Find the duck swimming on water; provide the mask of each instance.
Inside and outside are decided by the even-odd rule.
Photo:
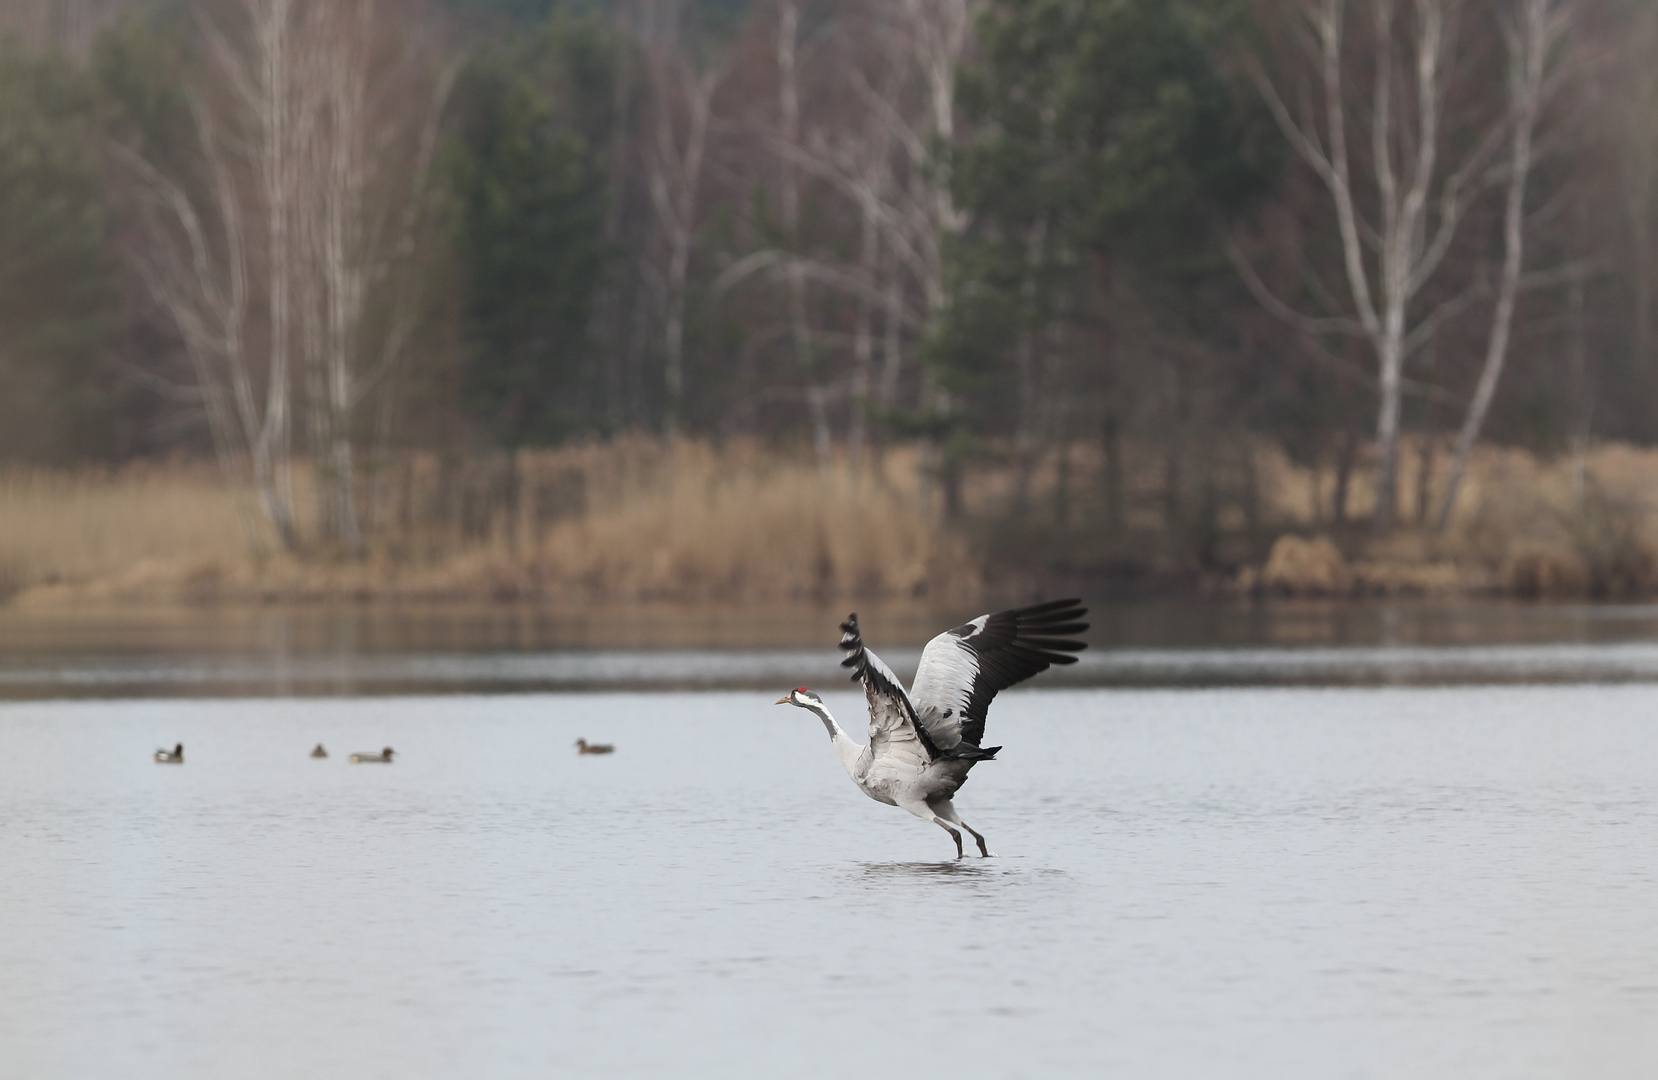
[[[394,751],[391,747],[386,747],[378,754],[367,752],[351,753],[349,760],[354,763],[392,763]]]
[[[609,754],[615,752],[615,746],[608,744],[590,744],[583,738],[578,738],[574,744],[578,749],[579,754]]]
[[[329,756],[322,743],[319,742],[309,754],[310,758],[326,758]]]
[[[180,764],[184,763],[182,743],[178,743],[173,750],[157,749],[153,755],[153,760],[157,763],[169,763]]]

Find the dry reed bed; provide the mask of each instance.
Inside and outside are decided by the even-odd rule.
[[[118,470],[91,469],[68,472],[20,468],[0,469],[0,596],[31,586],[89,581],[149,562],[183,565],[246,551],[234,500],[214,467],[188,463],[132,465]]]
[[[1310,522],[1278,540],[1262,567],[1245,569],[1237,583],[1242,591],[1298,594],[1500,592],[1529,596],[1633,596],[1658,591],[1658,450],[1606,443],[1581,457],[1546,460],[1521,450],[1484,446],[1476,449],[1454,519],[1442,534],[1419,520],[1383,538],[1365,535],[1349,541],[1345,554]],[[1325,479],[1279,462],[1278,477],[1270,486],[1289,508],[1303,512],[1312,503],[1311,486]],[[1442,454],[1428,489],[1441,490],[1444,462]],[[1365,476],[1358,507],[1367,513],[1372,499]]]
[[[1221,496],[1212,525],[1254,557],[1223,588],[1241,593],[1302,595],[1498,593],[1559,596],[1626,596],[1658,592],[1658,451],[1616,443],[1593,447],[1581,458],[1541,458],[1525,451],[1486,445],[1476,448],[1450,527],[1442,533],[1431,526],[1450,466],[1443,439],[1433,445],[1407,438],[1401,453],[1401,526],[1385,537],[1375,537],[1367,524],[1374,506],[1373,457],[1361,451],[1349,476],[1345,517],[1333,521],[1337,481],[1331,470],[1296,465],[1276,445],[1239,443],[1190,452],[1181,466],[1187,512],[1196,509],[1207,489]],[[1180,555],[1169,528],[1168,463],[1158,446],[1123,446],[1121,534],[1140,546],[1127,551],[1155,571],[1164,552]],[[1099,445],[1080,442],[1062,454],[1052,454],[1031,470],[1022,502],[1051,520],[1057,501],[1095,529],[1106,517],[1102,496],[1105,464]],[[1013,469],[978,472],[966,500],[970,513],[993,516],[1019,504]],[[1173,575],[1193,574],[1189,564],[1173,563]]]
[[[649,439],[627,439],[466,462],[413,455],[364,483],[363,507],[377,540],[367,559],[349,560],[319,549],[292,555],[256,555],[238,520],[237,498],[209,464],[181,463],[82,471],[0,470],[0,598],[15,594],[14,603],[536,599],[556,602],[627,601],[729,602],[932,599],[970,603],[984,592],[980,565],[958,531],[939,528],[918,451],[897,447],[856,480],[842,464],[829,471],[742,443],[721,448],[685,441],[671,454]],[[1658,451],[1608,444],[1587,454],[1580,473],[1571,460],[1543,461],[1525,452],[1484,447],[1476,454],[1459,514],[1446,534],[1411,526],[1381,540],[1349,527],[1341,549],[1325,539],[1314,510],[1328,507],[1330,477],[1296,467],[1275,450],[1261,447],[1248,457],[1258,530],[1286,534],[1267,560],[1242,572],[1236,585],[1245,591],[1302,593],[1507,591],[1554,595],[1627,595],[1658,587]],[[1005,513],[1020,480],[1011,468],[980,467],[966,492],[970,514]],[[1051,458],[1028,476],[1030,498],[1046,498],[1067,472],[1078,490],[1099,490],[1089,447],[1079,446],[1062,471]],[[1145,453],[1125,475],[1139,525],[1155,525],[1158,463]],[[1355,475],[1352,515],[1363,512],[1368,479]],[[1233,505],[1224,526],[1238,531],[1248,524]],[[310,488],[300,474],[301,507]]]
[[[365,487],[364,506],[379,538],[365,560],[346,560],[317,550],[300,555],[254,555],[238,524],[236,497],[209,470],[189,465],[78,473],[14,470],[0,475],[0,583],[24,605],[72,601],[125,602],[310,601],[340,599],[533,599],[559,601],[737,601],[974,597],[979,577],[966,546],[937,530],[919,505],[914,455],[891,453],[881,470],[854,480],[842,467],[828,473],[741,445],[718,449],[683,441],[672,454],[648,440],[621,440],[463,464],[415,456]]]

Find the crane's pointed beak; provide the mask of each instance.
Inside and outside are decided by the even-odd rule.
[[[792,700],[791,695],[785,695],[773,704],[775,705],[792,704]]]

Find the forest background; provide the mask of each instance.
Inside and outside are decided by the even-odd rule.
[[[1628,0],[4,0],[0,54],[0,594],[18,602],[415,597],[714,600],[969,597],[1052,588],[1631,594],[1657,586],[1658,375],[1658,3]]]

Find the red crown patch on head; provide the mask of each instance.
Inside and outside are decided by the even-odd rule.
[[[802,686],[797,688],[796,691],[798,693],[805,693],[809,692],[808,688]]]

